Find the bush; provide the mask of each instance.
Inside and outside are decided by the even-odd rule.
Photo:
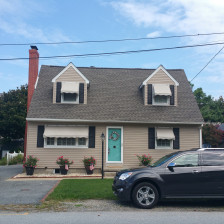
[[[136,155],[140,163],[139,165],[142,166],[147,166],[151,164],[152,158],[148,153],[148,155],[144,154],[143,155],[139,156],[141,155]]]
[[[9,159],[8,165],[12,165],[21,164],[23,163],[24,157],[24,156],[20,154],[18,155],[15,157],[13,157],[10,161]]]
[[[26,161],[23,161],[23,167],[34,167],[34,169],[37,165],[37,161],[38,163],[39,159],[33,156],[27,156],[27,157]]]
[[[0,165],[7,165],[7,159],[8,158],[4,157],[0,160]]]

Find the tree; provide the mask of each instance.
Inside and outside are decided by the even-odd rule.
[[[10,141],[13,139],[19,139],[24,138],[26,120],[27,106],[27,85],[22,85],[21,87],[16,89],[17,90],[11,90],[6,93],[4,92],[2,96],[1,94],[0,101],[0,136],[3,137],[4,141]]]
[[[223,142],[224,138],[224,131],[218,129],[218,125],[207,124],[203,126],[202,130],[203,144],[209,144],[213,147],[217,147]]]
[[[198,88],[193,92],[198,105],[200,110],[205,121],[208,122],[217,122],[224,123],[224,101],[222,96],[220,96],[218,100],[216,100],[210,95],[205,95],[207,94],[203,92],[202,88]]]

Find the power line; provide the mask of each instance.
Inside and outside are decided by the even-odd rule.
[[[204,67],[196,74],[190,82],[191,82],[204,70],[211,62],[224,48],[224,46],[214,55]]]
[[[126,51],[108,52],[95,53],[79,54],[71,55],[47,56],[43,56],[39,57],[39,59],[43,59],[62,58],[66,58],[79,57],[83,57],[100,56],[119,55],[124,54],[139,53],[157,51],[170,50],[186,48],[190,48],[208,46],[219,45],[224,44],[224,42],[220,42],[216,43],[209,43],[203,44],[189,45],[172,47],[158,48],[153,49],[135,50]],[[18,60],[22,60],[37,59],[35,58],[23,57],[25,58],[0,58],[0,61],[7,61]]]
[[[132,41],[146,40],[163,39],[177,38],[188,37],[204,36],[219,35],[224,35],[224,32],[219,32],[215,33],[211,33],[195,34],[177,35],[169,36],[151,37],[132,38],[118,39],[97,40],[78,41],[71,41],[53,42],[45,42],[27,43],[4,43],[0,44],[0,46],[18,46],[37,45],[48,45],[67,44],[77,44],[94,43],[98,43],[113,42]]]

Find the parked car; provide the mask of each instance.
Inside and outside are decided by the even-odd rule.
[[[150,166],[143,168],[131,170],[126,170],[118,172],[114,178],[112,189],[115,195],[117,195],[120,200],[127,201],[133,201],[135,205],[141,208],[151,208],[155,206],[159,200],[167,198],[224,198],[224,148],[217,149],[209,148],[203,148],[199,149],[193,149],[186,151],[180,151],[169,154],[163,157]]]

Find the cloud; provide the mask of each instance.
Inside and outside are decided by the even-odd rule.
[[[148,34],[147,35],[148,38],[152,38],[157,37],[161,35],[161,32],[157,31],[153,32],[152,32]]]
[[[216,0],[210,1],[212,0],[187,0],[173,0],[163,1],[148,1],[144,2],[140,1],[114,1],[110,4],[122,15],[132,21],[136,26],[153,27],[161,28],[169,32],[184,33],[210,32],[219,30],[223,26],[224,16],[224,1]]]

